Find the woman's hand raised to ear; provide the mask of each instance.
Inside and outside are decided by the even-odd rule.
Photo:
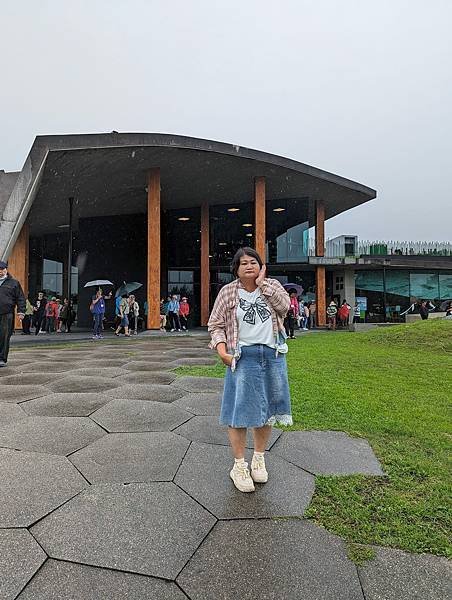
[[[259,274],[255,281],[255,284],[259,287],[263,282],[266,276],[266,266],[267,265],[263,264],[259,272]]]

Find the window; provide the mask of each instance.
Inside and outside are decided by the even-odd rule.
[[[61,296],[63,292],[63,263],[47,259],[44,258],[43,263],[42,286],[43,291],[49,296]]]

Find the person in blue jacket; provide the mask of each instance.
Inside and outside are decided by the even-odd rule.
[[[110,291],[109,295],[104,296],[100,287],[91,301],[90,309],[93,315],[93,339],[102,339],[102,327],[103,319],[105,315],[105,300],[111,298],[112,294]]]

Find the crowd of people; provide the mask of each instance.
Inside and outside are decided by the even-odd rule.
[[[188,330],[188,321],[190,313],[190,306],[187,297],[184,296],[180,299],[179,295],[175,294],[160,301],[160,330],[162,331],[179,332]]]
[[[31,335],[32,329],[35,335],[45,333],[49,334],[54,333],[70,333],[72,324],[75,319],[75,314],[69,302],[68,298],[61,299],[55,296],[48,298],[45,296],[44,292],[40,291],[34,300],[25,299],[26,304],[24,316],[22,320],[22,335]]]
[[[316,305],[315,301],[311,301],[305,302],[297,297],[297,293],[295,289],[290,289],[288,290],[290,301],[289,309],[284,320],[284,328],[289,339],[294,339],[295,337],[294,332],[296,328],[303,331],[307,331],[316,326]]]

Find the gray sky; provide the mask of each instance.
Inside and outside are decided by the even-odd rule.
[[[168,132],[229,142],[286,156],[355,180],[378,190],[378,199],[327,222],[327,236],[356,233],[361,239],[430,240],[452,240],[452,204],[449,180],[452,174],[452,2],[448,0],[278,0],[72,0],[66,3],[59,0],[0,0],[0,83],[0,169],[20,170],[36,134],[126,131]]]

